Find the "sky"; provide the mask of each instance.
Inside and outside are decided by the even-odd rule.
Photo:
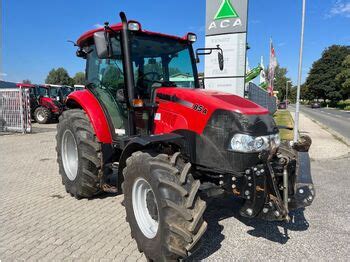
[[[16,82],[28,79],[35,83],[43,83],[49,71],[53,68],[65,67],[71,76],[85,68],[85,60],[75,56],[75,47],[66,40],[75,40],[84,32],[102,25],[106,21],[113,23],[119,22],[119,12],[124,11],[128,18],[141,22],[143,28],[152,31],[182,36],[190,31],[196,33],[198,37],[195,48],[204,47],[205,35],[205,0],[178,0],[174,1],[164,0],[144,0],[140,1],[120,0],[62,0],[58,1],[40,0],[0,0],[2,13],[1,36],[0,79]],[[249,63],[251,67],[257,66],[260,61],[260,57],[264,56],[265,68],[268,64],[269,50],[269,39],[272,37],[279,65],[288,69],[288,75],[296,85],[298,70],[298,61],[300,41],[301,15],[302,0],[250,0],[248,15],[248,43],[251,48],[248,52]],[[305,38],[303,68],[303,81],[313,62],[319,59],[324,49],[333,44],[350,45],[350,0],[307,0],[306,10]],[[199,71],[203,71],[203,64],[198,64]]]

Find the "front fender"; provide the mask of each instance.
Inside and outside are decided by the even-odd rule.
[[[76,91],[70,94],[67,98],[66,104],[68,108],[81,108],[85,111],[89,118],[99,142],[107,144],[112,144],[112,138],[110,128],[105,114],[99,102],[93,94],[87,89],[84,90]]]
[[[126,161],[133,153],[137,151],[141,151],[146,149],[157,144],[165,143],[169,143],[176,144],[180,146],[185,142],[183,141],[184,137],[181,135],[173,133],[169,133],[167,134],[153,135],[145,137],[136,137],[129,141],[123,150],[123,151],[119,160],[118,175],[118,188],[121,189],[121,184],[123,181],[123,170],[126,165]]]

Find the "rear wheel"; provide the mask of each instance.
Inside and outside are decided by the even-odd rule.
[[[136,240],[139,250],[144,253],[149,260],[154,261],[164,261],[175,260],[186,257],[195,250],[198,245],[200,239],[206,230],[207,224],[203,219],[203,214],[206,207],[206,203],[198,197],[198,191],[200,184],[199,180],[195,180],[190,173],[191,163],[185,164],[178,153],[170,157],[166,155],[162,154],[153,157],[147,153],[135,152],[127,161],[127,167],[123,170],[124,180],[123,186],[124,198],[124,204],[126,209],[127,219],[130,225],[132,237]]]
[[[66,191],[77,198],[90,197],[100,193],[99,181],[98,176],[101,166],[101,146],[97,139],[89,120],[84,111],[77,109],[72,109],[63,112],[59,119],[56,138],[57,142],[57,146],[56,148],[59,167],[59,172],[62,178],[62,183],[65,185]]]
[[[34,114],[34,118],[37,123],[41,124],[45,124],[49,122],[51,118],[51,113],[49,109],[45,107],[39,107],[35,109]]]

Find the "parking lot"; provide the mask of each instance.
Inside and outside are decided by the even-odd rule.
[[[76,200],[66,193],[58,173],[55,149],[55,124],[35,126],[33,134],[24,135],[18,134],[0,135],[0,224],[0,261],[22,260],[43,261],[63,260],[98,261],[145,261],[144,256],[138,252],[136,244],[130,236],[129,226],[125,221],[125,213],[122,204],[123,196],[103,196],[92,199]],[[227,261],[238,260],[329,260],[336,258],[345,261],[350,259],[349,251],[350,241],[350,226],[348,222],[350,215],[349,194],[350,177],[350,161],[349,154],[329,158],[315,157],[312,162],[312,169],[317,195],[313,205],[305,210],[299,210],[293,213],[293,220],[290,224],[283,223],[267,222],[255,219],[251,220],[239,217],[238,213],[241,202],[229,197],[213,199],[209,203],[205,217],[209,224],[202,247],[187,260]],[[308,129],[312,137],[312,127]]]

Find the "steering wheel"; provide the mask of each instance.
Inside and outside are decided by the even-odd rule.
[[[139,80],[143,79],[145,81],[150,82],[154,82],[159,81],[159,80],[162,76],[162,75],[156,72],[149,72],[147,73],[146,73],[139,77]],[[145,76],[150,76],[152,77],[147,77]]]

